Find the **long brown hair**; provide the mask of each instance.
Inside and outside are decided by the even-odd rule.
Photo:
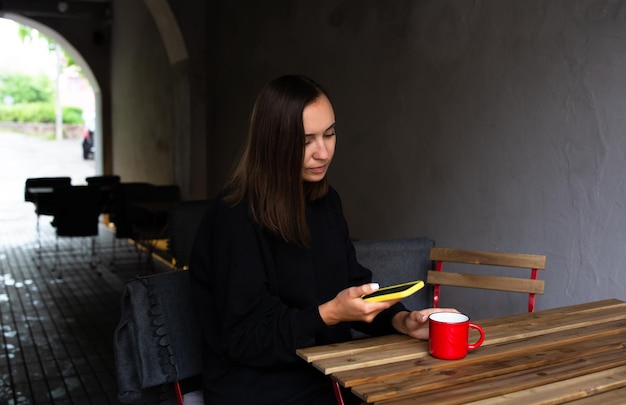
[[[308,77],[296,75],[289,75],[276,78],[265,86],[257,98],[251,116],[248,136],[244,151],[227,185],[227,193],[224,200],[233,206],[247,199],[250,217],[263,229],[282,238],[286,241],[301,246],[309,246],[311,237],[306,221],[305,212],[306,201],[320,198],[326,194],[329,186],[327,178],[315,183],[305,182],[301,179],[301,171],[304,153],[304,128],[302,118],[304,108],[322,95],[329,96],[320,86]]]

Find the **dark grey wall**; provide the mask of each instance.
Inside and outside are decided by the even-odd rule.
[[[219,2],[212,9],[220,16],[216,48],[215,127],[211,140],[221,155],[215,176],[224,178],[245,132],[246,121],[253,98],[264,82],[281,73],[298,72],[309,74],[327,86],[333,95],[338,124],[337,154],[331,172],[333,183],[341,193],[354,238],[382,238],[423,235],[432,237],[441,246],[547,254],[546,295],[537,299],[540,308],[611,297],[626,298],[626,248],[625,182],[626,156],[625,118],[626,10],[623,2],[601,1],[386,1],[264,2]],[[460,307],[475,318],[525,309],[523,302],[492,293],[453,293],[446,294],[443,303]]]
[[[332,181],[343,197],[344,209],[355,239],[428,236],[442,246],[547,254],[546,295],[538,298],[538,309],[610,297],[626,299],[626,252],[625,180],[626,158],[625,116],[626,14],[624,3],[606,0],[516,0],[294,1],[189,1],[184,4],[198,5],[199,15],[175,9],[187,43],[197,40],[195,53],[206,49],[206,60],[189,60],[188,71],[200,93],[190,95],[190,106],[206,107],[205,120],[191,116],[191,125],[206,131],[206,146],[190,147],[190,161],[202,162],[198,176],[205,176],[204,189],[194,193],[214,196],[230,170],[245,135],[250,108],[263,83],[284,73],[308,73],[331,91],[338,122],[337,154],[331,170]],[[174,85],[177,81],[155,27],[142,2],[116,1],[115,6],[112,84],[115,169],[124,176],[161,182],[172,181],[184,163],[174,157],[172,135],[178,121],[173,113]],[[476,318],[524,310],[523,298],[484,292],[474,294],[464,291],[445,294],[443,304],[456,306]]]
[[[207,103],[207,89],[206,8],[204,2],[194,1],[174,2],[171,8],[166,0],[151,2],[152,8],[146,6],[145,2],[136,1],[130,2],[120,1],[114,2],[114,17],[111,73],[113,90],[114,168],[127,181],[144,181],[160,184],[174,183],[180,186],[184,199],[199,199],[207,197],[207,176],[210,171],[207,167],[207,126],[209,122]],[[164,43],[174,43],[179,34],[182,39],[180,49],[173,52]],[[172,17],[160,26],[157,21],[163,17],[154,13],[168,14]]]
[[[164,47],[154,21],[142,1],[116,1],[114,5],[112,39],[112,64],[111,72],[112,94],[113,161],[115,172],[120,174],[125,181],[146,181],[158,184],[174,184],[173,154],[174,130],[174,84],[171,67]]]

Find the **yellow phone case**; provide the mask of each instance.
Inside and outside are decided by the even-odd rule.
[[[369,302],[378,302],[399,299],[407,297],[418,291],[425,286],[422,280],[414,281],[381,288],[374,293],[362,296],[363,299]]]

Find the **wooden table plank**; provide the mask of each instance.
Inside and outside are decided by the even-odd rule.
[[[559,362],[574,361],[609,351],[618,357],[621,353],[626,363],[626,329],[622,334],[615,336],[611,335],[600,339],[593,338],[578,344],[573,348],[560,346],[523,355],[516,353],[505,355],[485,361],[462,362],[456,361],[428,361],[424,359],[418,364],[410,366],[405,364],[401,369],[397,368],[395,373],[382,368],[366,378],[347,380],[346,386],[359,386],[355,390],[368,398],[387,386],[392,386],[396,389],[410,394],[454,386],[467,381],[473,381],[536,367],[541,367]],[[344,378],[347,376],[338,374],[334,378]],[[376,379],[370,376],[376,374]]]
[[[345,356],[372,351],[384,350],[388,347],[392,347],[405,344],[413,344],[416,340],[405,335],[395,334],[385,336],[362,339],[358,339],[351,341],[337,344],[323,345],[306,348],[298,349],[297,354],[302,358],[308,362],[312,362],[334,357],[339,356]]]
[[[475,405],[490,405],[520,403],[539,405],[558,404],[569,401],[590,396],[596,393],[606,392],[614,389],[626,387],[626,366],[622,366],[556,382],[535,387],[531,390],[525,390],[512,393],[475,402],[467,403]],[[621,399],[626,403],[626,398]]]
[[[492,343],[500,342],[508,336],[519,338],[529,337],[548,332],[568,329],[574,327],[580,327],[602,323],[608,321],[626,318],[626,302],[619,302],[605,307],[597,305],[591,306],[586,304],[584,310],[577,311],[560,308],[534,313],[527,313],[506,317],[496,318],[476,322],[491,332],[486,340]],[[576,318],[570,315],[576,311]],[[510,334],[514,328],[515,335]]]
[[[595,405],[599,404],[606,405],[623,405],[625,401],[626,395],[626,387],[604,392],[598,394],[594,394],[578,400],[568,402],[569,405]]]
[[[530,313],[515,317],[499,323],[497,319],[483,322],[477,322],[486,330],[485,345],[532,337],[547,333],[551,333],[559,331],[599,324],[615,320],[626,319],[626,303],[622,302],[608,307],[601,307],[595,306],[582,311],[576,311],[577,317],[571,317],[572,311],[555,311],[535,313]],[[477,337],[476,332],[470,335],[470,340]],[[515,333],[510,333],[514,327]]]
[[[589,356],[584,359],[574,359],[556,364],[549,364],[544,366],[481,379],[479,385],[474,381],[465,382],[451,387],[447,387],[393,399],[385,400],[384,398],[368,397],[368,401],[380,405],[409,405],[417,403],[422,404],[451,405],[466,404],[483,400],[485,404],[492,404],[495,397],[508,398],[507,403],[537,403],[533,401],[520,400],[516,401],[512,400],[510,395],[527,390],[533,392],[543,386],[606,371],[611,372],[616,369],[622,370],[626,365],[626,358],[622,352],[619,356],[614,352],[606,352],[595,355]],[[626,384],[626,376],[617,380],[618,384],[612,388],[619,388],[622,384]],[[601,390],[609,390],[610,386],[606,386]],[[596,382],[589,380],[588,385]],[[591,388],[589,393],[595,391]],[[419,380],[414,382],[419,385]]]
[[[512,324],[531,318],[538,319],[548,319],[556,317],[571,315],[573,313],[582,314],[592,312],[598,313],[607,312],[622,312],[626,310],[626,302],[615,299],[603,300],[543,310],[536,312],[529,313],[527,312],[482,320],[474,321],[484,326],[494,326]]]
[[[457,361],[463,363],[474,361],[480,361],[499,356],[503,353],[512,350],[516,353],[532,351],[540,347],[547,348],[552,345],[558,345],[560,341],[568,340],[574,342],[586,339],[590,336],[598,336],[602,334],[616,334],[626,326],[626,319],[616,321],[601,323],[602,324],[564,330],[561,325],[554,326],[555,333],[551,333],[552,328],[546,325],[546,331],[536,337],[534,332],[528,332],[531,336],[524,333],[515,334],[515,338],[482,344],[486,346],[490,345],[494,347],[487,351],[480,348],[469,353],[467,357]],[[369,374],[383,373],[384,369],[378,369],[374,372],[364,369],[369,367],[387,365],[393,367],[395,363],[427,357],[431,360],[424,360],[423,366],[431,365],[433,361],[443,361],[431,358],[428,352],[428,342],[415,340],[413,345],[405,345],[399,348],[358,353],[354,355],[342,356],[320,360],[314,363],[315,367],[326,374],[335,374],[335,378],[344,385],[346,381],[340,372],[354,370],[356,374],[364,373]],[[508,345],[515,341],[514,348]],[[489,335],[488,328],[485,334]],[[384,379],[387,375],[381,375]],[[540,326],[535,328],[541,330]]]

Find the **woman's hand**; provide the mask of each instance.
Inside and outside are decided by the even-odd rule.
[[[392,319],[392,324],[397,331],[399,332],[415,338],[427,340],[429,337],[428,318],[430,314],[438,312],[454,312],[458,313],[459,311],[453,308],[429,308],[418,311],[403,311],[396,314]]]
[[[325,323],[330,326],[340,322],[357,321],[371,322],[380,312],[390,307],[400,300],[394,300],[382,302],[370,302],[364,301],[361,296],[372,293],[379,289],[378,283],[372,283],[348,288],[339,292],[334,299],[319,306],[319,313]]]

